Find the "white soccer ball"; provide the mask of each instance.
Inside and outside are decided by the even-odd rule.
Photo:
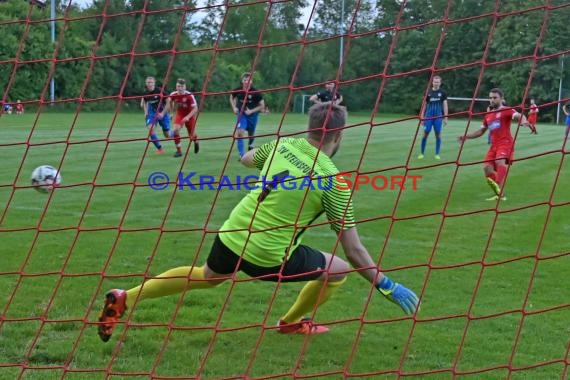
[[[57,186],[61,183],[62,179],[58,169],[48,165],[43,165],[38,167],[32,172],[31,179],[32,184],[36,190],[43,193],[47,193],[53,190],[53,188]]]

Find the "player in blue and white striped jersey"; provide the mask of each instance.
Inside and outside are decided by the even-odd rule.
[[[441,87],[442,80],[440,76],[434,76],[432,82],[432,88],[427,94],[423,105],[421,114],[423,117],[422,123],[424,128],[424,135],[421,141],[421,153],[418,157],[418,159],[423,159],[424,157],[427,140],[433,127],[436,139],[435,159],[440,160],[441,142],[441,133],[443,126],[447,124],[448,107],[447,100],[447,94]]]

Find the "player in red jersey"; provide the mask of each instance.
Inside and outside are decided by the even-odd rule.
[[[530,99],[530,108],[528,116],[528,121],[530,125],[531,130],[533,134],[537,134],[536,126],[537,118],[539,111],[538,107],[536,104],[534,99]]]
[[[182,157],[180,137],[180,130],[184,124],[186,128],[190,139],[190,143],[194,140],[194,152],[199,153],[199,144],[197,140],[197,136],[195,132],[196,118],[198,110],[198,105],[194,96],[192,93],[186,90],[186,81],[183,79],[178,79],[176,85],[176,91],[172,92],[167,100],[167,109],[171,109],[174,108],[176,112],[172,135],[174,138],[177,150],[174,157]]]
[[[489,112],[485,114],[483,125],[477,131],[457,137],[459,142],[463,142],[468,139],[473,139],[482,136],[488,129],[490,134],[491,144],[485,158],[484,172],[488,183],[495,195],[487,200],[507,199],[502,193],[503,182],[507,171],[507,167],[512,161],[514,157],[514,140],[510,131],[512,120],[521,121],[521,125],[528,127],[532,130],[528,121],[524,115],[511,108],[502,105],[504,98],[503,90],[494,87],[490,92],[489,97],[490,101]]]
[[[14,107],[16,114],[20,115],[24,113],[24,105],[20,102],[22,101],[18,100],[17,101]]]

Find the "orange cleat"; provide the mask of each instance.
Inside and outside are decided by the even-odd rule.
[[[284,334],[298,334],[309,335],[325,333],[330,330],[328,327],[314,323],[310,318],[305,318],[300,321],[301,322],[288,324],[280,319],[278,326],[278,332]]]
[[[98,335],[103,342],[108,342],[113,333],[116,324],[123,315],[127,308],[126,305],[126,300],[127,294],[124,290],[118,289],[114,289],[105,294],[105,300],[104,307],[99,318]]]

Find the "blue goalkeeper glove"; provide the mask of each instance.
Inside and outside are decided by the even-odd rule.
[[[419,303],[419,299],[415,293],[411,290],[398,283],[395,283],[386,276],[375,286],[381,294],[390,301],[401,307],[406,314],[413,314],[418,309]]]

